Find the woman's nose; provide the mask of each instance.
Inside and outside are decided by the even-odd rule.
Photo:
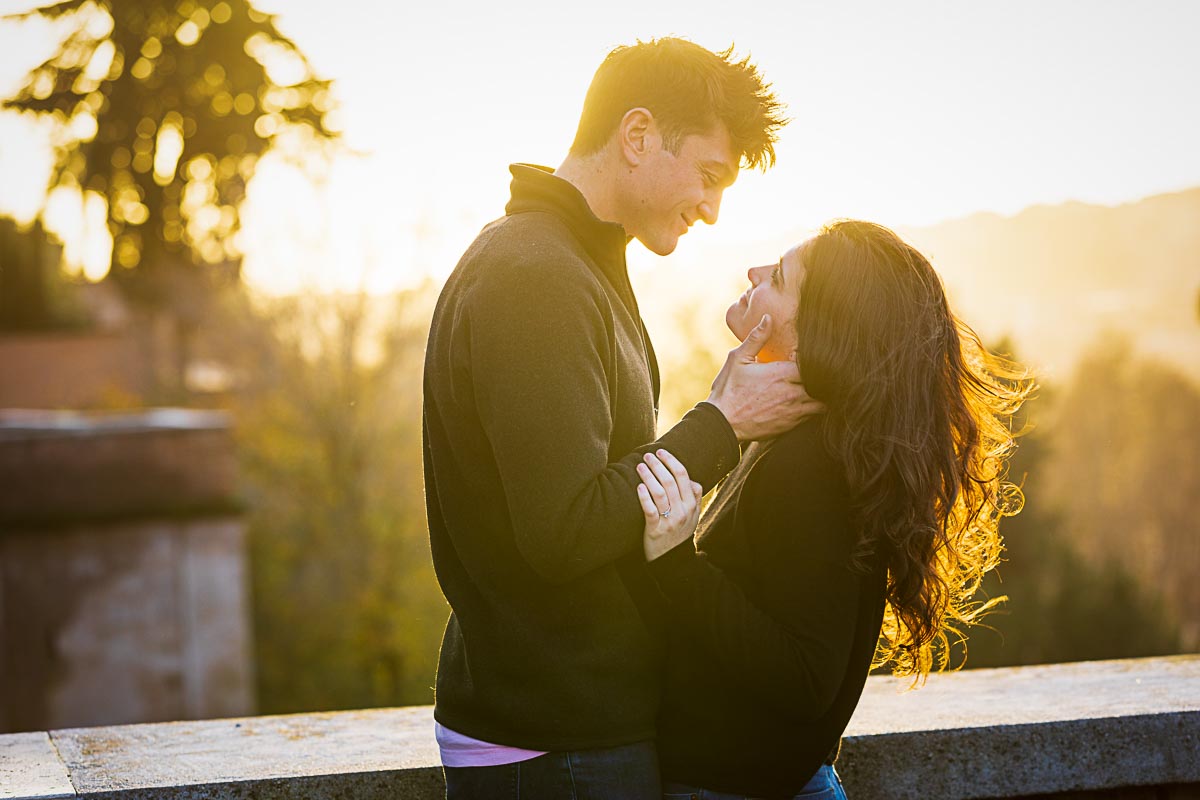
[[[747,273],[747,277],[752,284],[756,286],[766,278],[773,267],[767,266],[757,266],[749,269]]]

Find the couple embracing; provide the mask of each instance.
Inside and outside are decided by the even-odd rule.
[[[595,74],[569,156],[556,170],[516,163],[505,216],[484,228],[446,282],[433,316],[424,373],[424,466],[432,558],[451,608],[436,680],[436,731],[450,799],[844,798],[833,760],[872,665],[916,676],[928,673],[945,631],[971,621],[978,578],[1000,557],[999,520],[1020,498],[1002,475],[1013,442],[1008,421],[1030,388],[1011,365],[991,355],[949,309],[940,279],[924,257],[886,228],[866,222],[840,221],[748,274],[749,289],[729,307],[725,322],[744,343],[730,353],[708,396],[661,436],[656,433],[659,369],[626,272],[625,249],[631,237],[664,256],[697,220],[712,224],[739,169],[772,165],[781,109],[753,65],[675,38],[614,49]],[[716,488],[703,517],[700,498]]]

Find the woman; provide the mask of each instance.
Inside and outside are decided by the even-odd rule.
[[[753,444],[715,497],[692,544],[700,492],[679,462],[663,450],[639,465],[647,560],[669,607],[672,630],[658,746],[666,798],[845,798],[831,763],[871,667],[891,664],[895,673],[922,679],[934,665],[946,667],[949,638],[993,604],[972,600],[983,575],[997,563],[1001,550],[998,519],[1019,510],[1021,492],[1003,480],[1005,460],[1013,448],[1010,420],[1033,385],[1015,366],[990,354],[950,310],[939,278],[926,259],[887,228],[857,220],[833,223],[772,265],[749,270],[751,287],[727,312],[726,323],[742,340],[765,314],[775,322],[761,358],[795,358],[809,394],[824,403],[827,411],[772,442]]]

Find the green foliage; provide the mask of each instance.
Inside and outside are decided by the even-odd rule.
[[[1046,483],[1047,491],[1063,505],[1064,534],[1093,566],[1113,558],[1143,586],[1160,594],[1171,616],[1183,626],[1184,645],[1189,648],[1200,647],[1200,586],[1193,573],[1200,560],[1200,527],[1194,507],[1200,491],[1200,388],[1176,369],[1153,359],[1137,356],[1124,337],[1102,337],[1079,364],[1071,389],[1065,393],[1053,422],[1058,432]]]
[[[417,291],[385,305],[361,295],[280,300],[234,315],[242,324],[226,326],[227,351],[234,355],[245,387],[236,403],[237,432],[251,515],[251,553],[260,707],[263,713],[430,703],[438,644],[449,611],[432,574],[425,523],[420,436],[421,372],[429,295]]]
[[[1192,587],[1199,539],[1195,516],[1185,514],[1187,498],[1200,495],[1193,455],[1200,446],[1200,391],[1176,370],[1136,357],[1122,339],[1106,338],[1100,339],[1063,392],[1045,392],[1025,409],[1034,429],[1022,442],[1011,464],[1013,478],[1025,478],[1026,508],[1000,528],[1006,540],[1006,561],[983,586],[989,596],[1007,595],[1010,599],[970,637],[968,667],[998,666],[1170,654],[1198,645],[1188,634],[1200,620],[1200,604]]]
[[[726,354],[717,352],[702,328],[704,324],[697,308],[685,306],[678,309],[672,317],[678,331],[680,347],[673,353],[673,357],[662,365],[663,378],[660,396],[659,430],[663,432],[680,420],[694,405],[708,396],[712,382],[723,365]]]
[[[966,667],[991,667],[1161,655],[1181,652],[1178,628],[1155,590],[1139,585],[1131,574],[1114,557],[1097,566],[1082,558],[1073,545],[1061,537],[1061,517],[1040,510],[1033,499],[1026,510],[1003,526],[1008,559],[985,583],[982,591],[988,596],[1006,595],[1009,599],[980,626],[971,631]]]
[[[239,208],[258,159],[272,147],[299,155],[336,137],[325,121],[332,104],[329,81],[318,79],[295,44],[277,30],[272,17],[255,11],[246,0],[72,0],[52,3],[19,16],[41,15],[58,19],[66,32],[58,52],[29,74],[22,89],[3,105],[58,120],[58,158],[51,184],[104,199],[118,269],[115,275],[138,297],[161,303],[173,290],[171,273],[194,263],[223,264],[235,275],[240,258],[235,237],[239,227]]]
[[[0,219],[0,331],[40,331],[83,327],[88,320],[77,291],[78,287],[58,269],[62,247],[50,238],[38,221],[23,230],[11,219]]]

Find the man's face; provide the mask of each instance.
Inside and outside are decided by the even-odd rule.
[[[623,223],[627,232],[656,254],[665,256],[673,252],[680,238],[698,219],[713,225],[717,220],[723,192],[737,177],[739,158],[733,151],[729,135],[722,124],[710,133],[688,135],[681,142],[676,154],[659,145],[638,165],[627,212]]]

